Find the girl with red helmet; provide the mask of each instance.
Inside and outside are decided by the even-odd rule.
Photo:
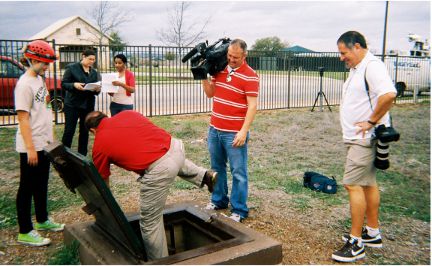
[[[20,77],[15,88],[15,106],[17,113],[19,125],[16,136],[16,150],[20,156],[20,182],[17,194],[16,204],[19,229],[18,242],[24,244],[34,246],[41,246],[48,245],[52,240],[43,237],[35,230],[40,230],[59,231],[63,230],[64,224],[59,224],[48,218],[47,203],[47,198],[49,171],[50,165],[48,158],[43,154],[43,148],[49,143],[53,141],[52,111],[49,107],[49,94],[43,77],[50,63],[56,60],[55,52],[47,42],[40,40],[36,40],[31,42],[24,48],[22,62],[27,68],[26,72]],[[32,198],[33,198],[36,217],[36,224],[33,226],[31,215]]]

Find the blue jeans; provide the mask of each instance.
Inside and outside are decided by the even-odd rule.
[[[117,114],[122,111],[127,110],[133,110],[133,106],[132,104],[130,105],[120,104],[115,102],[111,102],[110,107],[110,109],[111,117]]]
[[[230,201],[232,208],[232,212],[239,214],[243,218],[248,217],[248,209],[247,205],[248,189],[247,155],[247,144],[249,137],[249,132],[246,141],[244,145],[240,147],[233,147],[232,143],[237,133],[233,132],[220,131],[210,126],[208,136],[208,144],[211,160],[211,168],[218,172],[217,182],[214,188],[211,201],[219,208],[227,208]],[[226,172],[227,161],[229,161],[230,168],[233,178],[231,194],[230,199],[228,198],[227,171]]]

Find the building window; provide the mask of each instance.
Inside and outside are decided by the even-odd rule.
[[[81,35],[81,29],[80,28],[76,28],[76,34],[77,36]]]

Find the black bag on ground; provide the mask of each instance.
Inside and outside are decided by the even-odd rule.
[[[334,177],[330,178],[321,174],[315,172],[309,171],[311,172],[306,172],[304,173],[303,182],[304,187],[307,187],[315,191],[318,191],[330,194],[335,194],[337,191],[337,183]]]

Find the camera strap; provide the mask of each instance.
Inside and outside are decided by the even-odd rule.
[[[364,80],[365,82],[365,87],[369,100],[370,105],[372,112],[374,112],[371,100],[369,86],[366,76],[367,76],[367,67],[370,62],[369,61],[365,68]],[[393,124],[392,121],[392,117],[389,111],[390,122],[390,126],[394,125]]]

